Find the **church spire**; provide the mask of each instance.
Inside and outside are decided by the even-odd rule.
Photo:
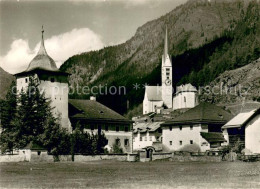
[[[165,39],[164,46],[164,60],[166,60],[168,53],[168,39],[167,26],[166,27]]]
[[[42,38],[41,41],[40,48],[37,54],[40,55],[47,55],[47,54],[44,44],[44,33],[43,24],[42,26],[42,32],[41,30],[42,34]]]

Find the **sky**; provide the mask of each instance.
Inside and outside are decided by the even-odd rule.
[[[40,44],[42,24],[44,28],[44,32],[45,46],[48,53],[55,61],[58,67],[71,56],[84,52],[101,49],[101,48],[122,43],[131,38],[135,33],[137,28],[149,21],[160,17],[171,11],[177,6],[186,2],[186,0],[65,0],[48,1],[36,0],[0,0],[0,66],[7,72],[14,74],[25,70],[37,52]]]

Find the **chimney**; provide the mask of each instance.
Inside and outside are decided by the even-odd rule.
[[[96,101],[96,97],[94,96],[90,96],[90,100],[95,101]]]

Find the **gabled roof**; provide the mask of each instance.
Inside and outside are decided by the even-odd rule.
[[[232,119],[222,127],[222,129],[231,128],[239,128],[243,126],[244,124],[245,123],[256,113],[257,109],[247,112],[240,113]]]
[[[161,86],[146,86],[145,88],[145,92],[147,95],[148,100],[151,101],[162,101],[162,90]]]
[[[80,119],[84,119],[96,121],[116,121],[127,122],[131,123],[133,122],[129,120],[124,117],[118,113],[100,103],[94,100],[85,100],[69,99],[69,114],[70,118]]]
[[[143,133],[147,131],[152,132],[158,131],[156,130],[159,129],[161,124],[164,122],[150,122],[148,123],[137,123],[137,124],[133,126],[134,130],[134,133],[138,133],[136,132],[140,131],[138,132]]]
[[[224,124],[228,121],[233,117],[230,113],[217,106],[206,102],[202,102],[197,106],[189,110],[177,117],[162,124],[163,125],[185,124],[194,123],[219,123]]]
[[[201,132],[201,136],[207,141],[210,143],[215,142],[224,142],[226,141],[222,133],[214,132],[208,132],[210,133],[205,132]]]

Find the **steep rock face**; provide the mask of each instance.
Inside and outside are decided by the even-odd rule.
[[[10,86],[13,80],[14,82],[15,78],[15,77],[5,71],[0,67],[0,99],[4,99]]]
[[[249,101],[260,101],[260,57],[259,59],[247,65],[237,69],[224,72],[207,86],[208,88],[201,89],[200,92],[201,93],[200,98],[203,101],[207,101],[219,104],[242,104]]]

